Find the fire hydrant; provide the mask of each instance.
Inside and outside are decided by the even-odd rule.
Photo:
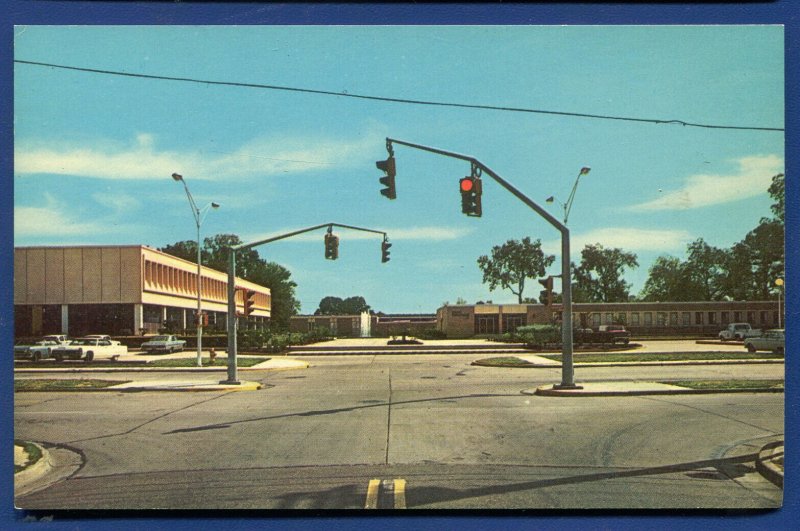
[[[211,348],[209,352],[210,362],[211,365],[213,365],[217,356],[217,354],[214,348]]]

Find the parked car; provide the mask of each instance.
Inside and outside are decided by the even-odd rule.
[[[56,361],[60,362],[66,359],[84,359],[84,361],[89,362],[98,357],[103,357],[115,359],[121,355],[127,353],[127,347],[109,339],[101,339],[94,337],[85,337],[71,341],[69,345],[64,345],[56,347],[52,350],[52,354]]]
[[[141,349],[147,352],[160,352],[171,353],[177,351],[182,351],[187,341],[178,339],[175,335],[160,335],[154,337],[141,345]]]
[[[743,340],[750,337],[759,337],[763,332],[759,329],[753,329],[749,323],[729,323],[725,329],[719,332],[718,336],[722,341],[731,340]]]
[[[616,324],[601,325],[597,332],[590,328],[582,329],[576,329],[574,336],[576,343],[589,343],[620,344],[627,345],[630,341],[631,335],[630,331],[627,331],[624,325]]]
[[[54,341],[60,345],[64,345],[69,344],[70,341],[66,335],[47,335],[42,338],[43,341]]]
[[[785,345],[785,336],[784,329],[775,329],[771,330],[767,330],[761,337],[749,338],[744,341],[745,348],[750,352],[755,352],[761,350],[771,351],[777,353],[784,353]]]
[[[51,357],[51,353],[54,348],[60,346],[60,343],[46,338],[32,344],[20,344],[14,346],[14,359],[26,359],[35,362]]]
[[[94,335],[87,335],[82,337],[84,338],[93,339],[97,339],[106,340],[111,342],[111,344],[119,346],[121,343],[120,341],[114,340],[108,335],[100,335],[96,334]]]

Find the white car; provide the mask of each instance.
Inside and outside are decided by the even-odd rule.
[[[85,337],[73,340],[70,344],[57,347],[52,350],[52,355],[57,362],[61,362],[65,359],[73,359],[77,360],[82,359],[87,362],[91,362],[94,358],[101,357],[115,359],[124,354],[127,354],[127,346],[122,345],[117,342],[113,342],[109,339],[100,339],[96,337]]]
[[[97,335],[87,335],[82,338],[91,339],[98,339],[110,341],[112,345],[117,345],[117,346],[121,345],[121,342],[116,340],[112,340],[110,336],[108,335],[101,335],[95,334]]]

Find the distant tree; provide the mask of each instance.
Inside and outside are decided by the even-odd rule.
[[[271,328],[275,330],[288,330],[291,316],[299,314],[300,308],[300,303],[295,296],[297,284],[291,278],[291,272],[278,263],[261,261],[247,279],[264,286],[270,288],[271,302]]]
[[[576,302],[624,302],[628,300],[630,285],[622,278],[625,269],[638,267],[637,256],[633,253],[625,252],[619,248],[605,249],[600,243],[586,245],[582,251],[580,266],[573,267],[575,282],[574,293]]]
[[[703,239],[699,238],[687,246],[687,259],[682,269],[688,277],[688,285],[683,287],[687,292],[684,297],[673,300],[687,300],[710,301],[723,299],[724,293],[724,280],[728,261],[726,251],[709,245]]]
[[[545,256],[541,249],[541,242],[538,238],[534,243],[529,237],[525,237],[521,241],[509,240],[502,245],[492,247],[491,258],[485,255],[479,257],[477,263],[483,274],[483,283],[488,283],[491,292],[498,286],[509,290],[518,297],[518,302],[522,303],[524,299],[523,295],[526,278],[536,279],[544,276],[546,268],[554,262],[555,257],[551,255]]]
[[[461,297],[458,297],[455,304],[460,305],[465,305],[468,303],[467,300]]]
[[[645,301],[673,302],[690,300],[688,292],[688,276],[685,270],[685,265],[679,258],[668,256],[659,256],[649,270],[649,274],[641,293],[641,298]]]
[[[785,178],[784,174],[778,174],[773,176],[771,185],[768,189],[768,193],[776,202],[770,207],[777,220],[781,223],[785,223]]]
[[[180,241],[158,249],[163,252],[188,261],[196,263],[197,259],[197,241]],[[203,255],[202,257],[203,251],[201,248],[201,259],[205,262]]]
[[[370,311],[370,307],[362,296],[355,296],[343,299],[333,296],[326,296],[320,302],[318,309],[315,311],[315,315],[356,315]]]

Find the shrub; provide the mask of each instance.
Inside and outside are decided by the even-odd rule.
[[[544,324],[535,324],[518,327],[512,335],[517,341],[525,343],[528,347],[540,348],[547,343],[555,343],[560,340],[561,330],[559,326]]]

